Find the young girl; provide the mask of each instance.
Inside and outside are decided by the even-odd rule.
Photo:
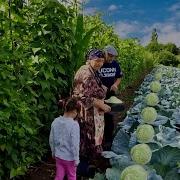
[[[74,120],[78,114],[79,108],[78,104],[76,99],[72,98],[65,103],[65,108],[64,115],[57,118],[52,122],[50,135],[49,140],[50,145],[52,153],[52,156],[55,158],[56,162],[56,175],[55,180],[63,180],[65,175],[68,177],[68,180],[76,180],[76,168],[79,162],[79,152],[80,134],[80,130],[78,122]]]

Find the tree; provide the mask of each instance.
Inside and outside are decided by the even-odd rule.
[[[151,41],[151,42],[158,43],[158,36],[156,28],[154,28],[152,32]]]
[[[151,52],[159,52],[163,49],[163,45],[158,43],[158,36],[156,28],[154,28],[152,32],[151,39],[150,43],[148,44],[146,48]]]
[[[178,59],[175,55],[168,51],[164,50],[159,53],[158,54],[158,59],[159,63],[160,63],[166,66],[172,66],[177,67],[179,63]]]

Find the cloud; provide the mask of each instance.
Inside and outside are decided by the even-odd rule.
[[[108,7],[108,11],[115,11],[119,9],[119,6],[117,6],[113,4],[112,4]]]
[[[167,10],[172,13],[173,16],[170,18],[169,17],[169,21],[176,22],[174,21],[179,22],[180,22],[180,2],[179,2],[175,4],[174,4],[169,8]]]
[[[151,25],[145,25],[139,22],[135,22],[137,21],[133,22],[117,22],[114,28],[115,28],[115,32],[122,38],[125,38],[132,37],[132,34],[135,38],[135,35],[140,33],[142,37],[141,38],[141,43],[142,45],[146,45],[150,42],[151,38],[152,31],[155,27],[157,29],[158,35],[158,40],[160,43],[164,43],[164,44],[169,42],[174,43],[178,46],[180,46],[180,40],[179,42],[180,36],[180,25],[175,22],[170,21],[164,22],[157,22]]]
[[[169,8],[168,9],[169,11],[174,12],[180,11],[180,3],[179,2],[175,4],[174,4]]]
[[[138,23],[136,22],[117,22],[115,26],[115,31],[120,37],[127,38],[129,34],[133,33],[138,31],[139,27]]]
[[[180,22],[180,11],[176,11],[178,12],[174,12],[173,16],[170,18],[169,17],[169,21],[175,22]],[[178,24],[179,23],[177,23],[177,24]]]

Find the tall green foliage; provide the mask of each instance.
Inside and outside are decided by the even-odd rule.
[[[113,27],[106,24],[103,21],[100,15],[101,14],[98,14],[94,16],[86,16],[85,21],[85,29],[88,30],[93,27],[94,27],[94,24],[98,25],[96,30],[93,34],[89,45],[89,48],[95,47],[98,48],[104,48],[107,44],[111,44],[115,46],[117,46],[119,41],[121,41],[119,37],[114,32],[114,31]]]
[[[39,91],[38,100],[42,107],[39,112],[39,118],[45,120],[42,122],[48,125],[49,120],[53,118],[57,111],[57,100],[59,95],[67,92],[69,88],[69,84],[71,80],[71,75],[72,73],[69,67],[71,54],[71,48],[73,44],[74,37],[71,28],[74,14],[71,9],[67,10],[64,6],[54,1],[50,1],[49,3],[44,5],[39,11],[38,15],[34,18],[34,22],[31,24],[30,29],[32,39],[30,42],[29,46],[32,53],[31,57],[33,60],[33,65],[38,72],[38,76],[34,79],[39,83],[34,88]],[[45,110],[48,113],[44,114]]]
[[[92,27],[87,30],[85,29],[84,24],[84,18],[82,14],[79,14],[75,22],[74,39],[75,37],[74,42],[71,51],[72,51],[71,62],[71,69],[73,69],[73,75],[79,68],[84,62],[85,64],[85,56],[86,52],[88,49],[89,44],[92,37],[96,30],[97,32],[98,28],[98,25],[94,24],[93,27]],[[73,76],[72,79],[73,81]]]
[[[176,55],[180,54],[179,49],[175,44],[171,43],[168,43],[164,45],[165,50],[170,52],[175,55]]]
[[[121,87],[124,88],[128,86],[131,86],[135,80],[137,80],[144,72],[145,70],[151,68],[146,66],[145,61],[144,52],[144,48],[138,44],[137,45],[137,41],[132,39],[129,39],[119,42],[118,48],[119,56],[119,60],[121,64],[122,69],[124,73],[123,81],[122,82]]]
[[[1,131],[0,138],[0,176],[4,179],[8,179],[13,177],[19,175],[23,174],[26,170],[28,164],[35,162],[35,160],[39,159],[45,151],[44,144],[38,136],[39,128],[43,126],[40,121],[37,117],[38,112],[36,110],[38,105],[36,100],[37,95],[31,89],[31,85],[32,81],[31,79],[33,74],[26,63],[22,66],[21,61],[24,59],[23,55],[20,56],[16,51],[7,57],[1,56],[0,59],[0,82],[1,86],[0,95],[0,133]]]
[[[154,29],[152,33],[151,41],[150,42],[146,47],[147,50],[153,54],[154,57],[155,55],[157,62],[167,66],[178,66],[179,62],[178,59],[178,55],[177,57],[175,56],[179,54],[179,50],[176,46],[175,44],[171,43],[164,44],[160,44],[158,41],[158,35],[156,29]]]
[[[170,52],[165,50],[164,50],[159,53],[157,58],[158,58],[159,63],[160,63],[167,66],[172,66],[177,67],[179,63],[179,62],[176,56]]]
[[[5,32],[0,37],[0,83],[1,87],[0,92],[0,155],[0,178],[7,179],[24,174],[29,164],[38,160],[47,151],[46,147],[48,139],[49,130],[49,126],[54,117],[58,115],[57,102],[59,94],[67,92],[71,76],[71,71],[67,65],[70,63],[71,49],[74,37],[71,28],[73,26],[74,10],[66,8],[56,1],[41,1],[31,2],[31,6],[21,7],[16,6],[19,1],[11,1],[11,5],[4,1],[3,3],[4,9],[0,11],[1,27],[1,32]],[[17,7],[16,11],[13,9]]]
[[[150,43],[147,45],[147,49],[151,52],[153,53],[158,52],[159,52],[163,49],[163,45],[159,43],[158,42],[158,34],[156,28],[154,28],[152,32],[151,39]]]

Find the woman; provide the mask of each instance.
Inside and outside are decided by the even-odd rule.
[[[102,50],[92,49],[87,56],[87,61],[86,65],[81,66],[77,72],[74,79],[74,87],[73,96],[80,98],[81,108],[80,116],[78,120],[80,125],[80,157],[94,159],[98,157],[102,151],[102,143],[104,132],[104,112],[110,112],[111,108],[103,102],[106,95],[107,88],[102,84],[97,72],[102,66],[104,62],[104,55]]]
[[[111,45],[109,45],[104,48],[105,56],[105,61],[102,67],[98,70],[100,78],[103,84],[104,85],[106,86],[108,90],[107,89],[106,99],[108,99],[112,96],[115,96],[118,90],[119,85],[120,85],[123,74],[119,64],[117,60],[116,59],[118,55],[118,53],[116,49]],[[113,115],[110,113],[105,113],[105,120],[104,139],[104,150],[110,150],[113,139],[114,125]],[[123,110],[123,106],[122,109],[120,107],[119,111]]]

